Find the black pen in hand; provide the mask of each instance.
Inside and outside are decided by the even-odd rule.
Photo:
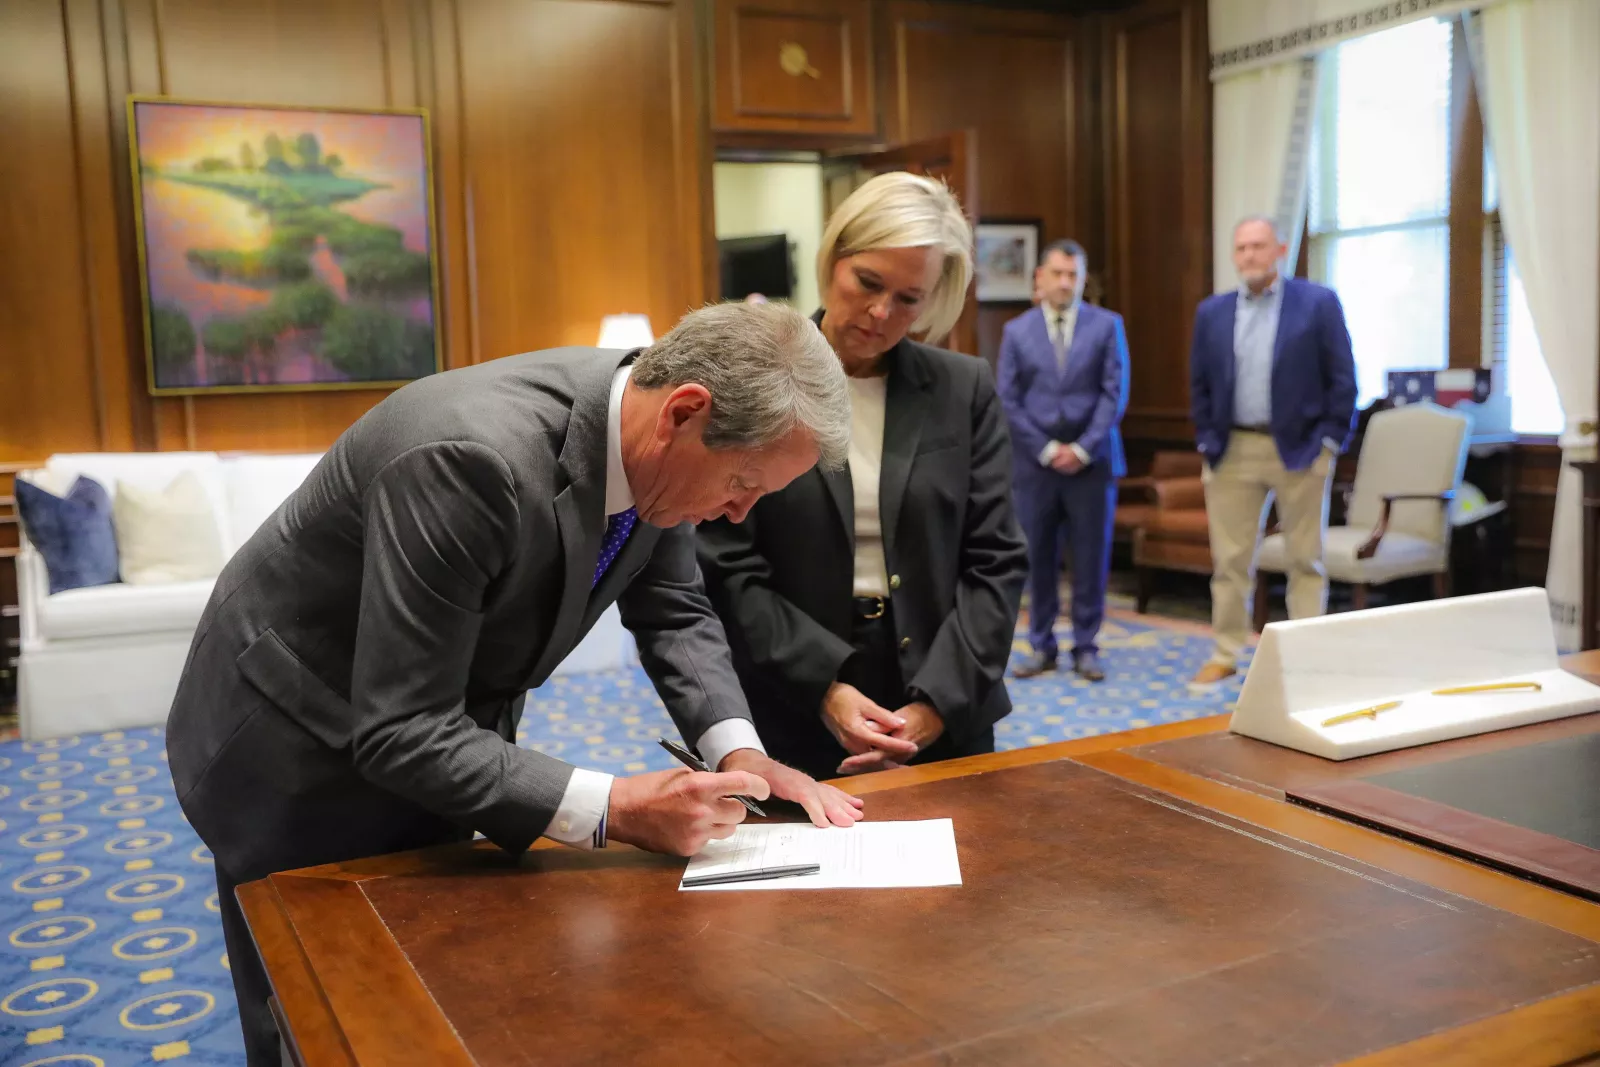
[[[679,744],[663,737],[659,742],[665,749],[681,762],[693,770],[703,772],[710,772],[710,768],[703,761]],[[765,817],[765,813],[750,797],[736,794],[733,799],[739,800],[749,812],[760,817]]]

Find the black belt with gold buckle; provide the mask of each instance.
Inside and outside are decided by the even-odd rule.
[[[865,620],[873,620],[881,618],[885,615],[889,598],[881,596],[856,596],[853,598],[854,608],[858,617]]]

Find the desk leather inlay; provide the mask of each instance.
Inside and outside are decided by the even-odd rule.
[[[482,851],[459,853],[433,869],[363,883],[368,898],[476,1061],[485,1066],[528,1062],[841,1065],[1069,1063],[1092,1067],[1235,1063],[1298,1067],[1335,1063],[1600,981],[1600,944],[1363,865],[1065,760],[886,791],[867,799],[873,819],[955,816],[964,886],[918,890],[689,894],[675,891],[682,863],[621,849],[594,854],[542,850],[513,862]]]
[[[1600,900],[1600,732],[1445,760],[1364,778],[1292,788],[1290,798]]]
[[[1127,754],[1279,799],[1289,792],[1329,782],[1362,778],[1566,738],[1600,735],[1600,714],[1589,714],[1337,762],[1228,732],[1213,733],[1129,748]]]
[[[1313,786],[1289,795],[1294,801],[1569,891],[1600,900],[1600,851],[1553,836],[1359,780]]]
[[[1600,849],[1600,733],[1592,733],[1432,763],[1421,767],[1362,776],[1371,784],[1596,849]]]

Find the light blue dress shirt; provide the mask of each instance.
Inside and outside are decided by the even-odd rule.
[[[1284,284],[1281,274],[1261,294],[1253,294],[1246,285],[1239,289],[1234,322],[1234,351],[1236,363],[1236,375],[1234,399],[1234,422],[1241,425],[1264,426],[1271,422],[1271,385],[1274,350],[1280,317]]]

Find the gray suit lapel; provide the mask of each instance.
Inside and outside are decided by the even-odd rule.
[[[883,451],[880,472],[880,517],[885,546],[891,549],[895,541],[899,514],[929,403],[927,374],[920,358],[908,344],[902,343],[892,354],[886,393]]]
[[[573,647],[590,595],[594,569],[598,560],[605,523],[604,515],[608,410],[612,378],[622,361],[597,360],[596,371],[582,382],[575,393],[566,436],[558,462],[568,482],[552,503],[561,544],[562,592],[554,623],[531,676],[543,679]]]

